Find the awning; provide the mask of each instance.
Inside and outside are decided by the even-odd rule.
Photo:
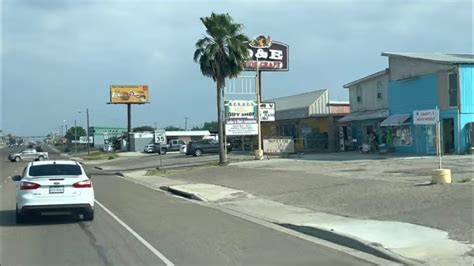
[[[373,119],[382,119],[388,117],[388,110],[386,109],[379,109],[381,110],[365,111],[351,113],[338,120],[339,123],[344,122],[357,121]]]
[[[383,121],[381,121],[383,122],[379,125],[383,127],[390,126],[399,126],[405,124],[405,122],[409,119],[411,115],[409,114],[400,114],[398,115],[394,115],[390,116]]]

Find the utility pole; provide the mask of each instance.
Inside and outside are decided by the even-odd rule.
[[[130,142],[131,140],[130,135],[132,130],[131,127],[131,103],[128,103],[127,106],[127,116],[128,120],[127,133],[127,151],[131,151],[131,147]]]
[[[74,123],[74,130],[75,146],[75,153],[77,153],[77,122],[75,118]]]
[[[260,109],[261,98],[260,81],[260,76],[261,72],[259,69],[259,62],[257,58],[256,75],[256,84],[257,104],[257,110],[256,114],[258,131],[258,147],[256,152],[255,150],[255,159],[259,160],[263,159],[262,141],[261,134],[261,130]]]
[[[87,107],[86,111],[87,121],[87,143],[88,155],[90,155],[90,142],[89,137],[90,139],[89,135],[90,137],[89,126],[90,128],[89,123],[89,111]]]
[[[190,118],[189,117],[185,117],[185,132],[187,129],[187,122]]]

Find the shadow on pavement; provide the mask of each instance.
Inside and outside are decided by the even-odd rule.
[[[0,210],[0,227],[10,227],[33,226],[55,225],[64,224],[68,224],[77,223],[82,221],[78,215],[36,215],[28,216],[26,221],[21,224],[16,224],[15,210]]]

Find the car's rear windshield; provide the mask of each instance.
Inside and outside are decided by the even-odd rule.
[[[29,170],[29,176],[37,177],[40,176],[48,176],[69,175],[79,175],[83,174],[81,168],[77,165],[57,164],[53,164],[55,165],[43,165],[31,166]]]

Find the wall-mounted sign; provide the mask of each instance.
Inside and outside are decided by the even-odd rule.
[[[228,100],[230,101],[225,101],[225,111],[226,119],[254,119],[256,118],[257,108],[257,103],[256,101],[248,100]]]
[[[261,103],[260,104],[260,120],[263,122],[275,121],[275,103],[271,102],[263,102]]]
[[[433,109],[429,110],[415,110],[413,113],[413,124],[418,125],[428,125],[435,124],[439,122],[439,110],[437,109]]]
[[[110,103],[119,104],[130,104],[128,103],[137,104],[143,104],[149,102],[149,90],[147,85],[131,86],[112,85],[110,88]]]
[[[288,62],[289,52],[288,45],[283,43],[271,40],[270,36],[260,35],[246,43],[250,56],[250,60],[246,62],[245,71],[255,71],[257,68],[257,61],[258,63],[258,69],[264,71],[288,71]]]

